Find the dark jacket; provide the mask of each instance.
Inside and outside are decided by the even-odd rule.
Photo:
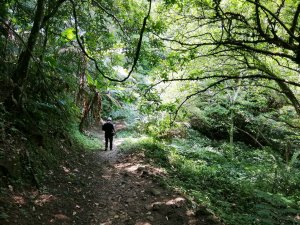
[[[102,130],[105,131],[105,135],[108,136],[113,136],[115,132],[114,125],[113,126],[112,122],[109,121],[107,122],[102,126]]]

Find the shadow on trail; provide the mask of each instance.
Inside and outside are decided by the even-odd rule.
[[[0,219],[1,224],[20,224],[25,225],[42,224],[65,225],[199,225],[221,225],[218,221],[210,215],[200,215],[194,212],[192,204],[178,192],[170,190],[160,184],[157,178],[162,179],[167,176],[165,171],[159,168],[156,168],[149,164],[145,163],[145,158],[142,153],[138,153],[123,155],[119,153],[118,148],[122,143],[122,139],[116,138],[115,143],[115,149],[111,151],[86,152],[81,154],[74,158],[67,159],[65,164],[60,166],[59,171],[50,171],[48,180],[43,189],[39,191],[34,190],[16,194],[15,192],[8,193],[6,201],[10,203],[4,208],[10,212],[5,219]],[[103,138],[103,134],[99,127],[89,132],[96,137]]]

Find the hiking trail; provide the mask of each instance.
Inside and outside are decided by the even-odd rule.
[[[143,153],[121,154],[119,148],[124,139],[115,137],[113,151],[99,151],[82,153],[78,157],[67,159],[58,172],[50,171],[48,181],[42,189],[17,193],[12,190],[8,195],[11,200],[6,202],[8,211],[5,219],[0,219],[1,224],[8,224],[33,225],[37,224],[82,225],[201,225],[221,225],[217,218],[204,208],[197,208],[182,195],[178,191],[169,189],[163,186],[159,180],[166,176],[165,171],[146,162]],[[103,134],[100,128],[94,128],[89,131],[91,135],[103,139]]]

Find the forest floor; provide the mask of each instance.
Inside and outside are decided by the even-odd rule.
[[[114,151],[98,151],[81,153],[77,156],[68,158],[58,171],[49,171],[49,177],[41,190],[15,191],[11,185],[7,191],[5,197],[0,198],[0,224],[15,225],[31,225],[52,224],[67,225],[71,224],[80,225],[199,225],[210,225],[221,224],[216,217],[207,212],[205,208],[201,209],[197,208],[197,213],[193,204],[177,191],[165,187],[159,181],[168,175],[164,171],[149,164],[142,153],[123,154],[118,150],[122,142],[122,138],[116,138]],[[92,135],[103,139],[103,135],[100,130],[95,129],[90,131]]]

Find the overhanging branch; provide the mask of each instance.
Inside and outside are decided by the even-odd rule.
[[[290,81],[288,81],[284,79],[261,74],[255,74],[257,75],[239,76],[219,75],[215,75],[199,77],[191,78],[183,78],[165,79],[161,80],[158,82],[150,86],[151,87],[147,89],[146,93],[148,92],[154,87],[162,83],[171,82],[190,81],[200,81],[209,79],[220,78],[228,80],[245,79],[260,79],[273,80],[278,82],[282,82],[288,84],[298,87],[300,87],[300,84],[296,82]]]
[[[140,53],[143,37],[148,19],[150,15],[152,4],[152,0],[149,1],[149,6],[147,14],[144,18],[142,27],[140,31],[139,39],[136,50],[133,62],[133,64],[128,74],[125,78],[121,79],[116,79],[106,75],[100,68],[96,59],[89,55],[85,49],[82,42],[81,41],[78,34],[78,20],[76,10],[76,5],[73,0],[70,0],[73,10],[73,14],[75,22],[75,27],[76,39],[80,48],[86,57],[90,59],[90,60],[94,62],[96,70],[105,78],[111,81],[118,82],[123,82],[127,80],[130,77],[136,66],[140,55]]]

